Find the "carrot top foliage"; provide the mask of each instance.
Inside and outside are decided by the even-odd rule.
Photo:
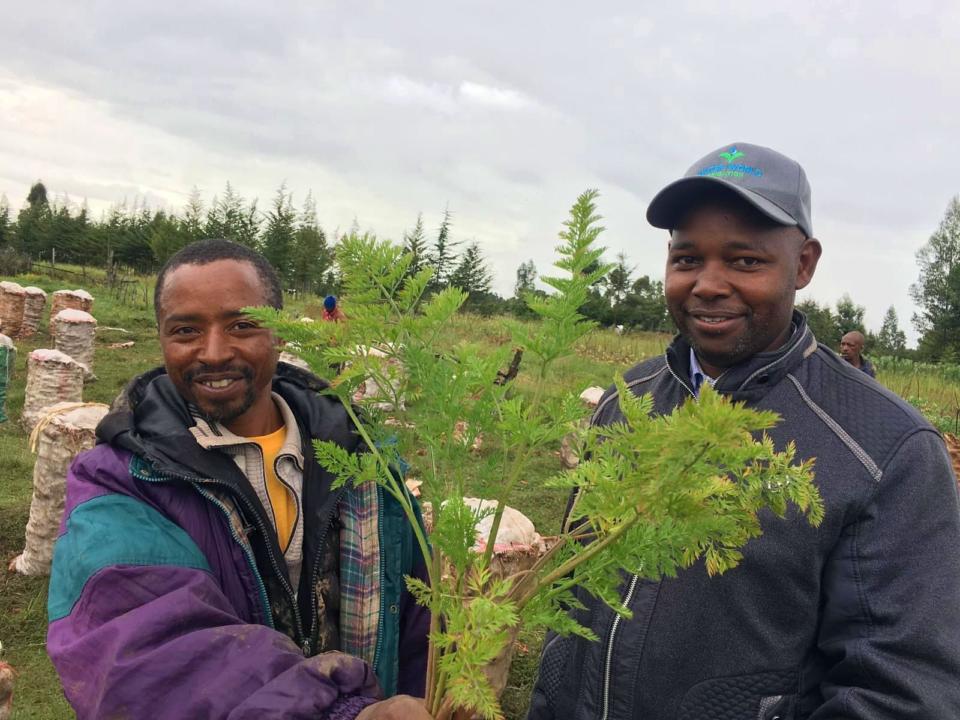
[[[344,483],[376,482],[405,508],[428,564],[430,584],[408,579],[409,591],[432,612],[427,688],[428,708],[441,719],[461,708],[491,719],[503,717],[488,669],[523,624],[591,637],[590,631],[574,622],[568,611],[579,606],[572,589],[580,586],[624,614],[618,589],[625,573],[650,578],[672,575],[702,558],[709,573],[721,573],[739,563],[743,544],[762,533],[757,513],[767,507],[781,518],[792,503],[816,526],[823,517],[823,505],[813,481],[812,461],[797,463],[792,445],[778,452],[764,433],[779,417],[732,403],[707,387],[670,416],[654,417],[650,398],[634,396],[616,379],[625,425],[577,430],[584,410],[574,394],[559,397],[544,390],[555,362],[569,356],[594,327],[579,314],[591,286],[609,271],[597,242],[602,230],[592,190],[579,195],[559,236],[555,276],[541,278],[554,292],[525,298],[541,323],[502,322],[511,343],[491,352],[469,343],[443,347],[439,343],[467,297],[454,287],[429,295],[430,269],[411,270],[412,256],[388,242],[359,234],[344,238],[336,256],[344,278],[346,323],[303,323],[263,307],[251,313],[270,326],[323,377],[340,368],[329,391],[343,400],[370,452],[352,456],[333,443],[315,442],[316,457]],[[531,568],[502,578],[492,571],[495,540],[503,511],[538,451],[555,448],[572,431],[584,460],[576,469],[559,473],[546,483],[576,493],[575,519]],[[479,465],[483,474],[497,479],[496,510],[476,511],[464,503],[468,474]],[[407,458],[414,462],[432,511],[432,531],[422,530],[415,500],[395,477]],[[517,347],[524,349],[522,372],[534,379],[532,392],[522,394],[494,381]],[[490,541],[478,549],[474,526],[485,515],[493,515]],[[374,381],[377,391],[355,405],[350,404],[362,384]],[[493,449],[478,453],[470,449],[478,435]]]

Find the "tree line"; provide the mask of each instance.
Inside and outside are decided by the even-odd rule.
[[[328,236],[319,221],[315,199],[309,192],[299,207],[295,206],[292,192],[282,184],[265,210],[258,207],[258,199],[247,200],[228,182],[222,192],[207,205],[196,187],[180,212],[151,208],[141,201],[114,205],[99,219],[92,218],[86,204],[76,206],[66,198],[51,198],[42,182],[32,185],[24,204],[14,218],[8,200],[0,196],[0,267],[6,273],[28,268],[32,260],[102,267],[124,267],[139,273],[155,272],[173,254],[194,240],[211,237],[227,238],[261,251],[278,272],[287,291],[323,295],[338,292],[341,284],[335,254],[341,235]],[[412,229],[405,232],[401,244],[415,257],[408,272],[415,273],[427,265],[433,269],[430,293],[453,285],[470,294],[465,309],[487,315],[508,313],[525,318],[530,313],[522,297],[527,293],[543,294],[536,286],[537,271],[532,261],[521,263],[513,295],[505,299],[492,291],[493,276],[478,242],[457,240],[453,234],[453,213],[447,208],[436,231],[427,228],[420,213]],[[622,255],[610,278],[596,284],[582,313],[604,325],[620,325],[648,330],[668,330],[668,319],[662,297],[662,284],[645,276],[635,279]],[[346,234],[360,233],[356,223]]]
[[[6,197],[0,196],[0,266],[6,272],[17,272],[17,263],[44,260],[106,267],[121,266],[143,273],[156,271],[172,254],[192,241],[208,237],[224,237],[260,250],[276,268],[288,291],[321,294],[338,293],[340,282],[336,261],[337,233],[329,237],[320,224],[315,200],[309,192],[299,206],[295,206],[292,192],[283,184],[263,211],[256,200],[245,200],[230,183],[207,205],[196,187],[180,212],[151,208],[141,201],[114,205],[99,219],[92,218],[86,205],[75,206],[67,198],[51,199],[42,181],[32,185],[24,205],[14,217]],[[818,339],[836,348],[843,333],[859,329],[867,338],[867,352],[877,355],[914,356],[919,360],[960,362],[960,196],[952,199],[936,231],[916,255],[920,273],[910,292],[919,309],[911,319],[921,335],[917,351],[909,351],[894,307],[887,310],[879,333],[867,332],[864,326],[865,309],[846,295],[832,308],[809,300],[799,303]],[[430,292],[454,285],[471,294],[466,309],[486,315],[507,313],[526,318],[530,312],[523,298],[528,294],[544,294],[537,284],[537,269],[531,259],[517,267],[513,296],[505,299],[492,291],[492,275],[479,243],[454,239],[452,212],[447,208],[436,231],[428,230],[420,213],[412,229],[405,232],[401,243],[413,256],[411,274],[428,265],[434,270]],[[672,330],[660,281],[638,273],[621,252],[606,277],[593,286],[581,313],[602,325],[654,331]],[[346,234],[360,232],[356,224]]]

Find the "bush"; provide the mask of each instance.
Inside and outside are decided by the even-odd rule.
[[[5,248],[0,248],[0,266],[5,276],[22,274],[31,271],[32,262],[29,256],[18,252],[9,246]]]

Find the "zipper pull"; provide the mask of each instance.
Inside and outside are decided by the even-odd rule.
[[[309,658],[311,654],[311,644],[309,640],[304,640],[301,648],[304,656]]]

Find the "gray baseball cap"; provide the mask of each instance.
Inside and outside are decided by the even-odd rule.
[[[747,143],[733,143],[710,153],[690,167],[683,177],[664,187],[653,199],[647,209],[647,220],[653,226],[670,230],[676,228],[684,213],[688,210],[705,188],[719,185],[730,189],[774,222],[787,226],[797,226],[808,237],[813,237],[811,214],[811,189],[803,168],[795,161],[769,148]]]

